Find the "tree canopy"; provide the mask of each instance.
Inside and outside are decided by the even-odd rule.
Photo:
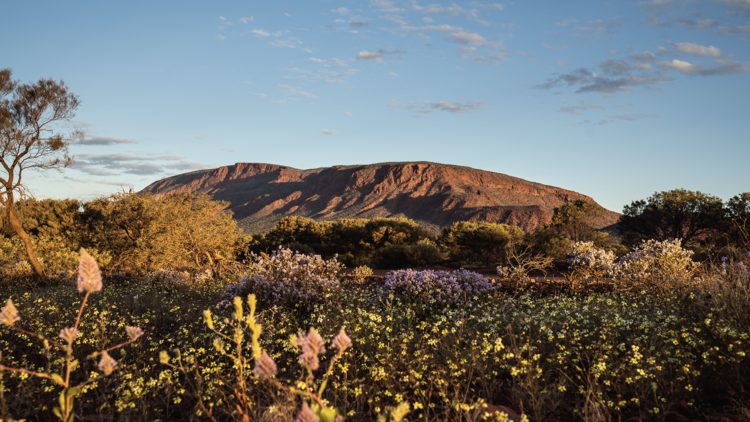
[[[28,193],[23,181],[24,170],[44,172],[50,170],[58,170],[73,164],[73,158],[67,154],[70,143],[83,137],[83,133],[77,130],[67,135],[59,133],[57,124],[72,119],[80,103],[79,97],[71,93],[62,80],[58,82],[51,79],[42,79],[32,84],[22,84],[13,80],[11,69],[0,70],[0,166],[0,203],[4,206],[9,224],[24,243],[27,256],[37,275],[46,277],[43,267],[36,257],[31,239],[17,219],[14,210],[16,198],[23,199]]]

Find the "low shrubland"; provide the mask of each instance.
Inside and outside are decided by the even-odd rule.
[[[141,276],[121,274],[104,277],[101,290],[89,296],[76,292],[74,278],[61,279],[58,284],[32,287],[4,283],[0,288],[0,299],[11,300],[16,313],[5,306],[0,331],[1,365],[30,372],[0,371],[0,417],[43,421],[54,417],[62,386],[56,380],[31,374],[47,374],[69,361],[67,349],[53,344],[86,305],[69,347],[76,352],[78,369],[70,371],[70,386],[84,384],[75,396],[74,415],[85,420],[319,420],[380,418],[384,420],[474,421],[491,412],[537,421],[560,420],[666,420],[678,410],[681,416],[702,419],[713,413],[747,414],[750,407],[750,282],[747,270],[750,256],[698,271],[642,274],[639,290],[614,282],[610,293],[574,290],[545,295],[528,283],[512,289],[466,270],[454,272],[404,270],[390,273],[382,283],[338,283],[338,263],[281,250],[270,256],[259,256],[243,270],[248,274],[242,287],[211,273],[187,274],[159,271]],[[273,290],[270,285],[292,285],[302,279],[336,281],[335,293],[322,282],[321,301],[300,301],[299,289]],[[101,351],[129,341],[128,347],[110,351],[117,369],[101,365]],[[132,328],[137,326],[144,334],[131,343]],[[258,282],[253,289],[246,287],[252,278]],[[234,297],[224,306],[227,293]],[[684,255],[672,253],[673,261]]]

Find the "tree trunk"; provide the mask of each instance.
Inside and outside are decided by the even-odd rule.
[[[15,216],[13,198],[9,196],[7,203],[6,208],[9,221],[12,227],[24,243],[26,249],[26,253],[32,266],[39,277],[46,279],[47,277],[42,266],[37,259],[33,249],[33,245],[30,236],[25,232]]]

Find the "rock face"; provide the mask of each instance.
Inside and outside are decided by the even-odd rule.
[[[246,233],[263,233],[268,231],[284,216],[301,216],[322,220],[333,220],[345,218],[407,217],[434,231],[458,221],[482,221],[515,225],[527,231],[551,221],[553,209],[570,200],[582,199],[593,201],[590,197],[572,191],[527,181],[506,175],[459,166],[424,162],[407,162],[333,167],[303,170],[277,165],[254,163],[238,163],[234,165],[182,174],[157,181],[143,189],[159,197],[175,191],[187,190],[210,195],[213,199],[228,201],[235,218]],[[605,216],[596,226],[603,227],[616,223],[619,214],[607,210]]]

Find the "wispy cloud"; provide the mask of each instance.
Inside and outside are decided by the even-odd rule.
[[[362,51],[356,56],[357,60],[372,60],[378,62],[382,62],[382,56],[381,54],[377,52]]]
[[[722,35],[741,34],[750,34],[750,22],[743,26],[737,26],[730,24],[720,27],[717,33]]]
[[[282,92],[287,98],[291,99],[302,96],[311,99],[315,99],[320,98],[308,92],[299,90],[291,86],[287,85],[279,85],[281,94]]]
[[[152,175],[164,173],[170,170],[189,171],[207,168],[206,164],[185,161],[183,157],[167,155],[152,155],[146,154],[142,155],[128,154],[102,154],[98,155],[86,154],[76,154],[76,162],[71,168],[91,175],[104,176],[121,174]]]
[[[239,19],[239,22],[246,24],[249,22],[254,21],[254,17],[252,16],[248,17],[244,17]]]
[[[322,129],[320,133],[324,135],[335,135],[339,132],[336,130]]]
[[[721,60],[717,66],[709,67],[705,67],[699,64],[698,65],[676,59],[675,59],[670,62],[660,62],[659,66],[665,69],[676,71],[680,73],[701,76],[718,76],[750,72],[750,62],[745,63],[731,60]]]
[[[593,109],[604,110],[603,106],[587,103],[582,100],[579,100],[579,104],[577,105],[564,106],[559,109],[558,112],[563,112],[578,115],[583,115],[582,110]],[[565,103],[569,102],[566,99],[564,102]]]
[[[74,143],[74,145],[91,146],[119,145],[124,144],[136,144],[139,142],[134,140],[121,138],[112,137],[96,136],[87,136],[82,140]]]
[[[659,13],[667,11],[671,9],[673,4],[673,0],[650,0],[652,1],[647,1],[639,3],[639,5],[645,12],[652,13]]]
[[[250,33],[260,37],[267,37],[271,35],[271,34],[261,29],[254,29],[250,31]]]
[[[494,3],[483,3],[474,1],[474,2],[469,3],[471,7],[487,9],[502,11],[503,10],[508,6],[504,4]]]
[[[618,114],[611,117],[621,120],[629,121],[633,121],[645,118],[660,118],[661,116],[654,114]]]
[[[703,56],[708,56],[719,57],[723,54],[719,48],[712,46],[703,46],[696,43],[674,43],[674,45],[678,51],[685,53]]]
[[[468,112],[470,113],[475,111],[484,109],[483,106],[489,103],[482,101],[456,102],[451,103],[442,101],[433,102],[429,101],[423,101],[423,105],[424,104],[434,109],[445,111],[452,113],[463,113]]]
[[[443,39],[450,41],[456,42],[461,44],[470,45],[480,45],[486,41],[486,39],[480,35],[476,33],[472,33],[460,31],[450,34]]]

